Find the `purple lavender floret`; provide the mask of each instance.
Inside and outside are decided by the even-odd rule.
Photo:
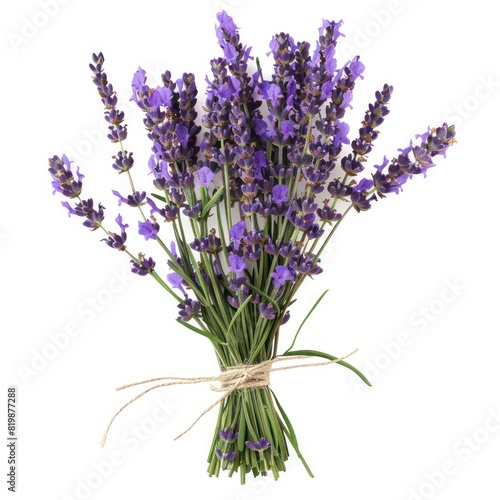
[[[49,171],[53,177],[52,186],[54,189],[53,194],[58,192],[69,198],[79,197],[82,190],[82,181],[84,177],[80,172],[77,166],[76,173],[77,179],[75,179],[71,169],[71,162],[64,153],[61,158],[55,156],[49,159]]]
[[[115,220],[121,230],[120,234],[112,232],[108,232],[108,237],[104,240],[109,247],[122,251],[126,249],[125,243],[127,239],[126,229],[129,227],[128,224],[123,223],[121,215],[118,215]]]
[[[246,263],[244,257],[241,256],[235,253],[231,253],[228,257],[229,271],[233,272],[239,278],[243,277],[246,269]]]
[[[151,257],[147,258],[143,256],[139,256],[141,257],[139,263],[133,260],[129,261],[132,263],[132,267],[131,271],[135,274],[142,276],[147,275],[152,272],[156,264],[154,260]]]
[[[174,272],[167,274],[167,279],[172,288],[180,290],[183,294],[186,299],[187,295],[185,290],[184,287],[186,284],[184,280],[181,276]]]
[[[231,241],[239,243],[243,236],[246,231],[246,224],[244,220],[240,220],[230,228],[229,233],[231,240]]]
[[[134,164],[133,153],[129,153],[126,151],[119,151],[117,155],[113,157],[114,161],[112,167],[120,173],[126,172],[130,170]]]
[[[206,188],[208,189],[214,175],[214,173],[209,167],[205,166],[201,168],[197,171],[198,176],[198,180],[197,185],[202,185]]]
[[[310,240],[317,239],[322,237],[325,231],[323,231],[325,230],[320,228],[319,224],[315,223],[308,228],[308,229],[306,233],[308,239]]]
[[[268,320],[273,320],[276,316],[277,312],[275,308],[272,304],[268,303],[260,303],[259,306],[259,311],[260,315],[261,315]]]
[[[210,234],[206,237],[201,239],[196,238],[190,243],[190,247],[194,250],[200,252],[218,253],[222,249],[221,244],[221,240],[214,234]]]
[[[138,230],[138,234],[144,236],[146,241],[150,239],[156,239],[156,235],[158,234],[160,228],[159,224],[155,221],[146,220],[142,222],[143,221],[138,222],[139,229]]]
[[[201,305],[200,302],[186,297],[183,303],[178,304],[178,308],[180,309],[179,314],[179,319],[186,322],[190,321],[193,317],[198,315],[201,309]]]
[[[254,451],[263,451],[267,449],[272,446],[270,442],[266,439],[263,436],[260,440],[256,442],[246,441],[245,444],[248,448]]]
[[[215,451],[217,457],[222,461],[229,461],[227,462],[233,461],[236,456],[237,452],[236,451],[228,452],[222,452],[218,447]]]
[[[98,229],[101,225],[104,218],[104,207],[99,203],[96,211],[94,207],[94,202],[92,198],[87,200],[82,200],[73,207],[67,202],[61,202],[64,207],[68,209],[68,216],[75,215],[80,217],[84,217],[87,219],[82,224],[92,230]]]
[[[373,181],[367,179],[363,179],[352,190],[350,198],[354,208],[357,212],[366,211],[371,208],[371,201],[377,200],[376,194],[371,194],[370,191],[373,186]]]
[[[99,203],[97,210],[94,209],[88,212],[86,215],[87,220],[83,222],[84,226],[90,228],[88,229],[94,230],[100,227],[104,218],[104,207]],[[87,201],[92,201],[91,199]]]
[[[323,269],[316,263],[320,261],[315,254],[311,253],[306,253],[300,257],[297,262],[297,272],[310,276],[319,274],[323,272]]]
[[[279,287],[283,286],[287,281],[293,281],[296,277],[293,271],[288,266],[284,265],[277,265],[274,271],[271,275],[273,279],[274,286]]]
[[[316,214],[317,212],[318,217],[321,221],[330,223],[336,221],[340,220],[342,216],[336,209],[332,209],[328,204],[328,200],[326,200],[322,208],[318,208]]]
[[[336,198],[340,198],[342,199],[346,198],[350,195],[352,191],[352,187],[345,184],[338,178],[331,181],[328,186],[328,191],[332,197]]]
[[[221,429],[220,431],[219,429],[219,435],[222,440],[226,442],[234,442],[237,440],[238,436],[238,432],[236,432],[230,427],[229,427],[225,430]]]
[[[307,231],[313,223],[315,219],[315,213],[305,213],[301,211],[295,210],[290,206],[286,214],[286,216],[289,220],[294,226],[302,231]]]
[[[288,242],[284,242],[278,241],[276,243],[277,249],[278,247],[277,253],[286,259],[293,259],[297,258],[301,251],[301,248],[290,240]]]
[[[162,208],[159,208],[151,198],[147,198],[147,203],[150,205],[151,209],[150,211],[151,215],[156,214],[160,214],[164,218],[165,222],[170,222],[176,219],[179,214],[179,210],[178,206],[174,205],[166,205]]]
[[[288,188],[286,185],[280,184],[276,184],[272,189],[272,201],[277,204],[287,203],[289,199],[287,195],[288,193]]]
[[[132,207],[138,207],[144,204],[146,199],[146,192],[136,192],[132,195],[128,195],[125,199],[118,191],[112,190],[113,194],[118,197],[118,205],[121,206],[122,202]]]
[[[183,214],[190,218],[196,219],[196,218],[200,217],[202,209],[201,200],[194,205],[185,207],[182,211]]]

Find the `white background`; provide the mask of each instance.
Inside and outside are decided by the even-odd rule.
[[[477,0],[468,9],[447,0],[389,0],[341,2],[309,0],[305,3],[233,0],[176,2],[60,1],[24,0],[1,7],[2,123],[0,279],[2,298],[2,388],[18,387],[18,499],[191,498],[217,499],[326,498],[391,500],[499,498],[500,428],[498,297],[498,118],[500,78],[497,23],[489,1]],[[70,219],[51,190],[46,158],[73,152],[85,175],[84,195],[103,201],[110,222],[118,212],[111,188],[126,192],[127,184],[110,166],[116,147],[103,138],[101,105],[87,69],[92,52],[104,51],[108,74],[128,112],[129,136],[126,146],[136,154],[135,180],[142,189],[148,189],[145,164],[150,153],[138,111],[129,111],[130,79],[139,65],[147,69],[153,84],[166,68],[177,78],[186,70],[197,74],[201,101],[210,58],[220,55],[214,32],[215,12],[224,8],[233,16],[243,39],[269,72],[268,41],[279,30],[314,43],[322,19],[344,19],[341,60],[358,52],[366,64],[365,79],[357,85],[349,123],[355,132],[374,91],[387,82],[395,86],[391,109],[371,158],[374,163],[406,146],[410,137],[446,120],[456,123],[458,143],[427,177],[410,182],[402,194],[381,201],[369,213],[349,215],[324,261],[325,273],[306,284],[283,335],[283,347],[322,290],[331,289],[299,339],[297,347],[325,350],[339,356],[359,347],[351,362],[368,372],[374,387],[362,389],[352,374],[338,365],[273,375],[273,386],[292,419],[305,455],[317,477],[310,480],[294,455],[279,482],[257,478],[241,488],[237,478],[207,478],[204,465],[215,423],[215,410],[179,441],[172,440],[214,399],[208,387],[161,389],[135,403],[116,420],[104,450],[97,445],[110,416],[134,393],[115,393],[119,384],[162,375],[196,376],[215,373],[215,358],[207,342],[177,325],[175,303],[152,281],[129,274],[127,257],[110,249],[75,218]],[[153,253],[155,248],[137,239],[137,250]],[[6,471],[7,448],[2,446],[0,470]],[[122,208],[123,216],[135,225],[134,212]]]

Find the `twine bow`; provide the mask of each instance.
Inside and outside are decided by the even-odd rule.
[[[237,389],[248,389],[269,386],[269,374],[273,372],[301,368],[322,366],[336,363],[345,359],[356,353],[358,348],[350,353],[340,358],[323,362],[317,362],[278,367],[272,366],[276,363],[286,361],[295,361],[314,358],[311,356],[280,356],[257,364],[236,366],[223,370],[219,375],[200,377],[164,377],[154,378],[117,387],[116,391],[140,385],[165,380],[169,381],[154,385],[143,391],[131,399],[120,408],[111,419],[104,433],[100,446],[104,447],[110,429],[117,416],[128,406],[149,392],[158,388],[175,385],[189,385],[207,382],[219,382],[221,387],[210,385],[211,390],[218,392],[224,392],[224,394],[202,412],[187,429],[174,438],[175,441],[191,430],[199,420]]]

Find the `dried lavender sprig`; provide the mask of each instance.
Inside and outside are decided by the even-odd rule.
[[[127,137],[127,125],[122,125],[124,118],[124,113],[120,111],[116,108],[117,102],[117,97],[112,85],[108,81],[107,76],[103,69],[104,61],[104,57],[102,53],[92,55],[92,62],[89,66],[93,74],[93,82],[96,86],[105,110],[105,119],[110,124],[108,138],[113,142],[120,142]]]
[[[438,155],[445,155],[449,147],[455,143],[455,126],[444,123],[441,127],[434,129],[429,129],[426,133],[415,136],[421,138],[421,143],[413,148],[412,140],[407,148],[399,150],[400,154],[390,162],[385,159],[381,166],[375,166],[376,172],[372,175],[372,179],[365,178],[356,185],[364,189],[353,189],[350,196],[352,201],[341,218],[335,225],[330,232],[317,253],[318,258],[326,247],[338,226],[348,212],[353,208],[358,212],[368,210],[372,206],[366,201],[377,200],[377,195],[381,199],[390,193],[397,193],[401,190],[403,185],[415,175],[421,174],[426,175],[426,171],[434,165],[431,159]],[[409,155],[412,151],[415,161],[410,160]],[[387,166],[387,173],[383,172]]]
[[[80,197],[83,187],[82,180],[84,176],[79,173],[79,167],[77,167],[78,181],[75,181],[71,170],[71,162],[65,155],[60,156],[54,156],[48,160],[50,172],[53,178],[54,194],[58,192],[69,198],[79,200],[73,206],[68,202],[61,202],[68,211],[68,216],[74,215],[85,218],[83,225],[93,231],[100,229],[106,234],[105,242],[110,247],[124,252],[130,257],[133,264],[133,271],[140,275],[149,274],[178,301],[182,300],[154,270],[155,264],[151,258],[146,258],[140,253],[136,258],[126,247],[127,234],[126,230],[128,225],[124,224],[121,215],[115,219],[120,229],[119,233],[108,230],[103,224],[104,216],[104,207],[99,203],[96,209],[92,198],[84,200]]]

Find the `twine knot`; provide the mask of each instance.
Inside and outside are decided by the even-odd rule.
[[[310,360],[315,356],[281,356],[252,365],[240,365],[221,369],[221,373],[215,376],[195,377],[164,377],[154,378],[121,386],[115,389],[121,390],[135,386],[163,380],[167,382],[156,384],[141,392],[122,406],[111,419],[104,433],[100,446],[104,447],[110,428],[117,416],[128,406],[149,392],[158,388],[173,385],[189,385],[207,382],[219,382],[221,387],[210,385],[211,390],[218,392],[223,392],[223,395],[201,413],[190,426],[174,439],[178,439],[192,429],[199,420],[236,390],[251,389],[270,386],[269,376],[271,372],[293,369],[328,365],[337,363],[354,354],[359,349],[355,350],[345,356],[324,362],[317,362],[302,364],[295,362],[301,360]],[[292,365],[279,367],[273,366],[276,362],[295,361]]]
[[[235,389],[249,389],[269,386],[270,384],[269,376],[271,371],[272,366],[270,362],[262,362],[262,363],[251,365],[238,365],[233,367],[225,368],[223,366],[220,376],[217,378],[220,383],[220,387],[211,385],[210,387],[213,392],[226,392],[236,385]]]

